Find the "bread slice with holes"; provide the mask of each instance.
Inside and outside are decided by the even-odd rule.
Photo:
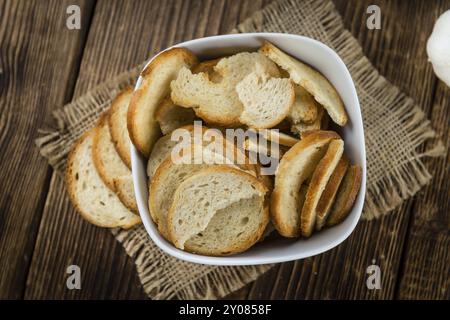
[[[148,158],[154,143],[160,135],[159,125],[155,119],[155,111],[161,102],[170,92],[170,82],[177,78],[178,72],[183,68],[190,68],[197,63],[197,58],[189,50],[182,48],[173,48],[161,53],[151,61],[144,70],[141,75],[143,79],[141,86],[134,92],[128,109],[127,120],[127,126],[131,140],[135,146],[144,156]]]
[[[108,124],[108,114],[106,114],[101,117],[97,126],[94,130],[93,149],[93,157],[95,166],[100,176],[105,183],[111,190],[115,191],[114,183],[114,179],[121,176],[131,176],[131,171],[122,160],[115,148],[114,144],[112,140]]]
[[[337,196],[332,208],[329,216],[326,222],[326,226],[332,226],[337,224],[343,221],[347,217],[351,210],[358,194],[361,185],[362,177],[362,172],[361,167],[355,165],[351,165],[348,169],[338,190]]]
[[[151,180],[149,187],[149,205],[150,213],[159,230],[164,237],[168,238],[167,227],[167,213],[170,207],[176,189],[185,178],[204,168],[225,164],[237,168],[241,167],[247,169],[252,175],[257,176],[256,172],[252,171],[253,167],[248,167],[245,165],[236,165],[224,155],[212,151],[200,145],[196,145],[192,144],[190,149],[192,152],[186,156],[190,157],[190,161],[176,163],[170,154],[159,164]],[[200,158],[197,157],[200,153]]]
[[[139,214],[135,196],[134,189],[133,180],[131,174],[130,175],[114,178],[114,183],[115,191],[117,195],[123,204],[131,211],[136,214]]]
[[[314,122],[317,116],[319,104],[315,100],[305,89],[298,85],[295,85],[295,99],[292,107],[287,117],[287,119],[294,125],[300,123],[310,124]]]
[[[317,206],[325,188],[340,159],[341,159],[344,149],[344,142],[340,139],[335,139],[330,142],[327,150],[323,158],[319,162],[314,171],[307,191],[306,196],[301,212],[300,220],[301,224],[301,234],[305,237],[310,237],[314,229],[316,222],[317,210]]]
[[[131,169],[130,140],[127,127],[127,118],[128,106],[132,96],[133,92],[133,88],[129,87],[120,92],[112,102],[109,112],[109,116],[108,121],[111,137],[117,152],[127,167]]]
[[[162,134],[165,135],[170,133],[174,130],[180,127],[187,125],[192,124],[196,118],[194,111],[191,109],[185,108],[178,106],[172,102],[170,98],[165,98],[162,102],[158,107],[155,114],[155,119],[159,124]]]
[[[277,66],[262,54],[243,52],[226,58],[222,58],[214,67],[214,72],[220,75],[220,81],[212,81],[208,73],[202,72],[195,74],[187,68],[182,68],[179,73],[177,79],[171,82],[171,99],[178,105],[188,108],[193,108],[197,116],[209,123],[226,126],[229,125],[234,126],[239,125],[239,117],[242,112],[243,108],[235,89],[236,85],[248,75],[255,70],[258,64],[262,70],[272,76],[279,76],[279,72]]]
[[[271,198],[271,214],[274,225],[280,234],[286,237],[298,237],[300,234],[300,214],[302,206],[299,200],[299,191],[302,184],[311,176],[320,160],[324,155],[331,140],[340,138],[335,132],[329,131],[316,131],[301,140],[285,153],[279,164],[275,177],[275,186]]]
[[[270,43],[266,41],[259,51],[268,57],[283,69],[289,73],[291,79],[297,84],[301,86],[313,96],[316,101],[324,107],[334,122],[343,127],[347,123],[348,117],[343,103],[338,93],[331,83],[320,73],[311,67],[301,62],[285,53]]]
[[[97,226],[111,228],[119,227],[126,228],[130,228],[140,223],[141,221],[139,216],[134,214],[128,210],[114,193],[105,184],[98,173],[93,162],[92,152],[94,136],[94,130],[90,130],[83,135],[77,142],[73,148],[68,158],[66,172],[66,181],[69,195],[72,202],[76,209],[84,219]]]
[[[228,166],[219,165],[214,167],[204,169],[190,176],[181,183],[175,192],[168,216],[168,226],[170,238],[176,247],[199,253],[211,255],[226,255],[238,253],[246,250],[260,239],[269,221],[269,216],[265,202],[265,195],[267,190],[263,183],[253,176],[242,171]]]
[[[347,170],[349,163],[348,159],[344,154],[340,160],[329,180],[322,194],[316,209],[317,214],[316,221],[316,230],[320,231],[323,227],[327,219],[330,212],[332,206],[334,202],[340,185]]]
[[[243,106],[243,110],[239,118],[240,122],[252,128],[270,128],[275,126],[281,122],[289,113],[294,102],[295,98],[294,86],[289,79],[277,78],[273,78],[268,74],[260,70],[256,70],[248,75],[236,85],[236,89],[239,99]]]

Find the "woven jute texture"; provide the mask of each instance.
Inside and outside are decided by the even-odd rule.
[[[382,77],[363,54],[361,48],[355,39],[344,27],[341,19],[331,2],[327,0],[281,0],[271,4],[239,25],[233,32],[279,32],[303,35],[322,41],[337,52],[346,64],[355,82],[363,113],[367,154],[367,192],[363,218],[370,219],[378,217],[392,210],[430,181],[431,175],[422,161],[423,156],[436,156],[442,154],[445,148],[438,140],[433,144],[427,143],[428,149],[424,149],[424,142],[435,137],[435,133],[422,112],[413,101]],[[114,237],[123,244],[126,251],[134,260],[143,287],[148,296],[154,299],[210,299],[222,297],[242,287],[270,269],[271,265],[235,267],[216,267],[196,265],[180,261],[161,252],[149,238],[144,228],[140,226],[128,231],[113,230]],[[99,86],[73,102],[55,111],[55,128],[40,130],[40,136],[36,142],[42,154],[59,173],[64,170],[67,155],[74,141],[86,130],[94,126],[99,115],[108,108],[112,99],[124,87],[134,83],[142,66],[138,66]]]

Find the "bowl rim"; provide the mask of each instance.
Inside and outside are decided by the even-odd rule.
[[[354,230],[361,217],[366,190],[366,154],[363,121],[359,101],[354,82],[345,64],[337,53],[332,49],[320,41],[307,37],[293,34],[264,32],[265,33],[244,33],[212,36],[200,38],[182,42],[167,48],[156,54],[148,60],[143,69],[157,56],[163,52],[176,47],[183,47],[196,44],[220,39],[259,38],[271,38],[275,37],[287,39],[299,40],[313,43],[333,56],[344,72],[343,76],[345,76],[351,85],[353,105],[359,110],[359,120],[357,126],[361,128],[361,138],[362,144],[360,145],[362,166],[362,177],[361,186],[357,196],[357,200],[360,204],[357,213],[349,227],[338,238],[331,241],[329,243],[307,253],[303,255],[301,251],[280,257],[243,257],[236,255],[221,257],[201,255],[192,253],[178,249],[162,237],[150,216],[148,209],[148,201],[140,201],[144,198],[142,192],[139,186],[138,164],[144,160],[142,156],[132,143],[130,143],[133,182],[138,210],[144,226],[152,241],[164,252],[174,257],[185,261],[199,264],[223,266],[240,265],[254,265],[278,263],[301,259],[317,255],[325,252],[337,246],[347,239]],[[140,86],[143,78],[140,75],[133,90],[137,90]]]

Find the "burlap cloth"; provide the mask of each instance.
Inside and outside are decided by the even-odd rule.
[[[344,28],[341,18],[330,1],[296,0],[281,0],[271,4],[238,26],[233,32],[279,32],[303,35],[322,41],[337,52],[346,64],[355,82],[363,114],[367,154],[367,190],[363,218],[370,219],[378,217],[392,210],[430,181],[431,176],[421,159],[425,156],[439,155],[445,149],[439,141],[425,151],[423,145],[426,140],[435,137],[435,133],[422,112],[413,101],[382,77],[363,54],[361,48],[355,38]],[[117,240],[122,243],[128,255],[134,259],[141,282],[146,293],[153,299],[165,299],[169,298],[190,299],[220,298],[240,288],[271,268],[271,265],[235,267],[215,267],[189,264],[171,257],[160,251],[149,238],[143,226],[130,231],[116,230],[112,231]],[[72,144],[83,132],[94,125],[98,117],[110,104],[111,100],[124,86],[134,83],[141,68],[137,67],[105,83],[69,104],[55,111],[55,128],[42,130],[36,142],[42,154],[59,173],[64,169],[66,158]]]

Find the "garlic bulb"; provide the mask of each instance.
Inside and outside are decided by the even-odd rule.
[[[429,59],[432,63],[435,74],[444,82],[450,87],[450,9],[441,15],[436,22],[432,33],[428,40],[427,45],[427,52]]]

